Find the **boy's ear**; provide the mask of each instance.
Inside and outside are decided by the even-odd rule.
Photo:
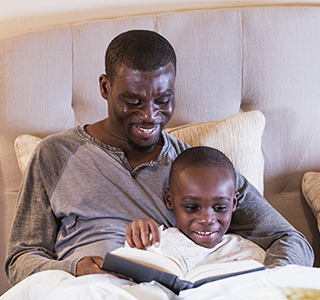
[[[173,208],[172,199],[170,191],[167,187],[165,190],[164,197],[166,207],[170,210],[174,209]]]
[[[236,209],[237,205],[237,200],[240,194],[237,190],[234,195],[233,204],[233,213]]]

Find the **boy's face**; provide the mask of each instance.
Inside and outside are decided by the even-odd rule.
[[[199,168],[188,168],[182,171],[174,181],[174,186],[165,190],[165,200],[167,208],[174,211],[176,220],[177,226],[183,233],[197,244],[207,248],[212,248],[219,242],[230,226],[232,214],[236,210],[237,198],[239,193],[235,191],[235,186],[231,171],[224,168],[216,168],[203,167]]]

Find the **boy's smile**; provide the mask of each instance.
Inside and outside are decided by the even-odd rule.
[[[174,210],[177,226],[183,233],[197,244],[207,248],[212,248],[219,242],[230,226],[232,214],[236,207],[238,193],[235,192],[235,186],[231,171],[224,168],[200,167],[184,169],[179,175],[175,182],[175,186],[165,192],[165,197],[167,208]]]

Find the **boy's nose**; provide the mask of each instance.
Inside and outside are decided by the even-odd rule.
[[[203,211],[201,213],[200,212],[197,218],[197,222],[204,225],[210,225],[216,222],[217,221],[216,218],[214,211],[212,211],[212,209]]]

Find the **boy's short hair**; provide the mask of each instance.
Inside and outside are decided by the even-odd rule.
[[[169,177],[169,188],[182,171],[188,168],[208,167],[209,168],[224,168],[230,170],[235,184],[236,186],[236,172],[234,167],[232,163],[227,156],[217,149],[205,146],[199,146],[195,147],[189,148],[180,153],[177,157],[172,164]]]
[[[131,69],[141,71],[153,71],[165,66],[170,62],[174,65],[174,69],[176,72],[176,54],[171,44],[162,36],[154,31],[146,30],[131,30],[122,33],[115,37],[110,43],[106,51],[105,60],[105,69],[106,75],[111,85],[116,77],[120,67],[123,65]]]

